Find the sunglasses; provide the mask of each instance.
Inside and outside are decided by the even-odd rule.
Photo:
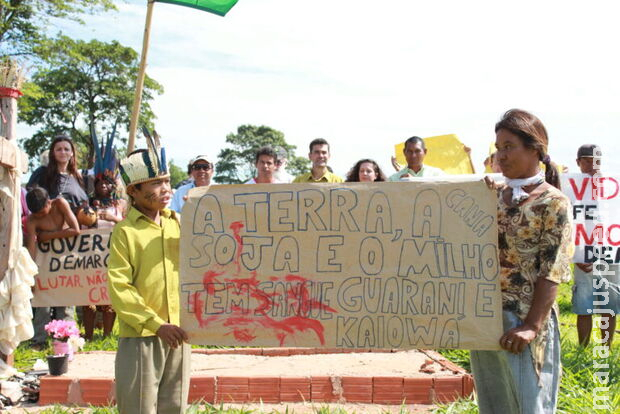
[[[210,164],[196,164],[192,165],[192,170],[198,171],[199,170],[210,170],[214,167]]]

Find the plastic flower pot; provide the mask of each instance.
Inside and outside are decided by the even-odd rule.
[[[74,354],[71,344],[68,342],[66,342],[54,340],[52,343],[53,350],[55,355],[62,355],[66,354],[68,356],[68,360],[72,362]]]
[[[49,374],[56,376],[64,374],[68,371],[68,357],[65,353],[65,355],[53,355],[47,356]]]

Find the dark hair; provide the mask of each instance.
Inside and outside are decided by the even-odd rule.
[[[117,184],[113,177],[111,177],[107,175],[96,175],[94,182],[95,187],[99,181],[106,181],[107,183],[113,187],[111,192],[112,192],[116,189],[117,185]],[[96,187],[95,190],[96,192]]]
[[[413,144],[420,143],[423,150],[426,151],[426,148],[424,140],[421,137],[417,136],[412,136],[406,140],[404,144],[403,149],[407,149],[406,148],[408,144]]]
[[[272,147],[268,146],[263,146],[257,150],[255,157],[255,165],[259,160],[260,156],[268,156],[273,158],[274,163],[276,163],[278,159],[277,153],[276,152]]]
[[[318,145],[327,145],[328,147],[328,152],[330,148],[329,145],[329,144],[325,139],[321,138],[317,138],[313,140],[312,140],[309,145],[309,151],[312,152],[313,150],[313,146]]]
[[[359,175],[359,171],[363,163],[372,163],[376,176],[375,182],[381,182],[386,181],[386,177],[379,166],[374,160],[368,159],[362,159],[356,162],[356,163],[347,174],[345,182],[360,182]]]
[[[77,168],[77,155],[74,143],[66,134],[60,134],[62,135],[57,135],[51,143],[49,149],[49,159],[46,171],[45,182],[46,187],[52,189],[59,185],[60,175],[54,153],[54,148],[57,143],[62,142],[67,142],[70,144],[73,154],[72,158],[69,161],[67,168],[68,173],[76,178],[81,187],[83,184],[82,178]]]
[[[526,111],[519,109],[511,109],[506,112],[495,126],[496,133],[501,129],[507,130],[518,137],[526,148],[535,149],[538,153],[538,159],[544,163],[545,167],[545,181],[559,189],[560,188],[559,172],[550,159],[547,152],[548,148],[548,137],[546,129],[540,120],[534,115]]]
[[[43,209],[49,199],[48,193],[45,189],[41,187],[36,186],[26,193],[26,200],[27,206],[31,213],[37,213]]]

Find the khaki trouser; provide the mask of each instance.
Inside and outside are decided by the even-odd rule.
[[[173,350],[157,336],[133,338],[119,337],[119,344],[115,364],[116,397],[118,409],[121,414],[180,414],[185,411],[187,403],[190,373],[190,346],[186,344]]]

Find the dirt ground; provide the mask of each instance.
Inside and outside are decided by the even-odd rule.
[[[442,370],[442,366],[435,362],[425,364],[429,357],[416,349],[393,353],[368,353],[323,354],[280,356],[266,356],[225,354],[217,355],[192,353],[192,375],[209,376],[371,376],[396,376],[415,377],[433,375],[452,375],[449,371]],[[67,376],[78,378],[114,377],[114,353],[95,353],[76,354],[74,359],[70,364]],[[425,372],[420,372],[423,363]]]

